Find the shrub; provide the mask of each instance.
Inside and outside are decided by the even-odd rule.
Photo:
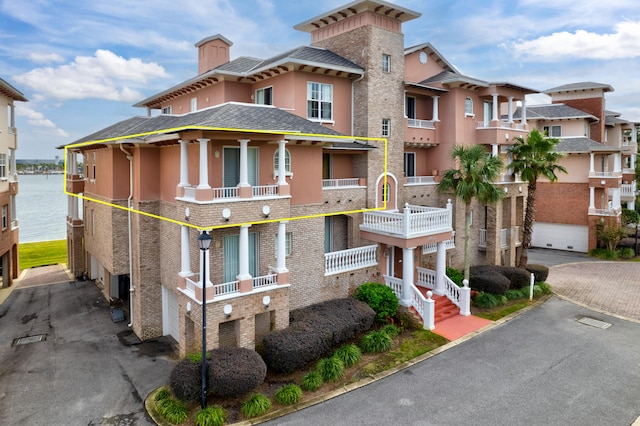
[[[372,331],[367,334],[363,337],[360,345],[363,351],[367,353],[379,353],[389,350],[393,342],[392,338],[386,333],[382,331]]]
[[[527,271],[534,274],[534,282],[542,282],[546,280],[548,276],[549,272],[549,268],[543,265],[535,264],[529,264],[525,267]]]
[[[492,308],[498,306],[499,302],[493,294],[485,292],[480,292],[473,300],[475,305],[480,308]]]
[[[638,213],[634,210],[623,208],[622,211],[622,215],[621,217],[623,225],[627,225],[633,223],[637,223],[638,221]]]
[[[263,337],[262,352],[265,361],[269,367],[278,372],[288,373],[302,367],[309,362],[313,361],[329,353],[332,347],[338,345],[371,328],[376,314],[366,303],[350,298],[332,300],[293,311],[290,315],[290,324],[289,328],[272,332]]]
[[[541,290],[543,294],[550,294],[552,293],[552,289],[550,285],[548,283],[544,282],[541,282],[537,284],[538,286]]]
[[[165,399],[169,399],[171,396],[171,394],[169,390],[165,388],[163,388],[157,392],[154,398],[155,401],[157,402]]]
[[[601,248],[594,248],[596,249],[592,249],[588,252],[589,256],[596,257],[602,259],[609,260],[613,260],[617,258],[617,254],[615,251],[607,249]]]
[[[324,381],[321,374],[317,371],[313,371],[306,374],[302,379],[301,384],[301,388],[307,391],[315,391],[321,387]]]
[[[202,353],[200,352],[193,352],[195,353],[190,353],[186,354],[185,359],[187,359],[194,364],[201,364],[202,357]],[[210,357],[210,352],[207,352],[206,357],[208,360]]]
[[[471,288],[480,291],[495,294],[505,294],[510,285],[510,280],[506,277],[498,273],[498,269],[494,267],[484,265],[482,266],[472,266],[470,273],[470,282],[469,284]]]
[[[199,411],[196,416],[193,423],[197,426],[222,426],[226,419],[226,413],[222,407],[217,406],[215,407],[207,407]]]
[[[509,291],[508,289],[505,295],[506,296],[508,300],[513,300],[517,299],[522,298],[522,289],[510,289]]]
[[[260,416],[267,413],[271,408],[271,402],[267,396],[263,394],[253,394],[249,399],[242,403],[241,410],[242,413],[245,417],[250,418]]]
[[[463,286],[464,274],[463,272],[457,269],[449,267],[446,267],[446,275],[456,284],[460,287],[462,287]]]
[[[343,377],[344,373],[344,364],[340,358],[333,357],[321,359],[317,364],[316,369],[320,374],[324,381],[330,382],[335,381]]]
[[[358,288],[354,297],[358,300],[365,302],[376,312],[376,320],[380,321],[384,321],[389,317],[395,316],[398,310],[399,304],[398,299],[392,289],[384,284],[369,282],[360,285]]]
[[[275,400],[279,403],[283,405],[289,405],[294,404],[298,402],[302,395],[302,391],[300,387],[295,384],[289,384],[282,387],[276,391],[275,396]]]
[[[362,356],[360,348],[354,344],[349,344],[341,347],[335,351],[334,356],[339,359],[343,362],[345,369],[352,366],[359,362]]]
[[[173,424],[180,424],[186,421],[188,417],[188,411],[185,405],[180,401],[174,399],[168,398],[170,399],[163,399],[157,403],[157,407],[158,411],[163,418],[169,422]]]
[[[509,287],[511,289],[517,289],[525,287],[530,284],[530,273],[527,272],[527,270],[515,267],[507,267],[503,266],[499,268],[499,273],[507,278],[510,282]]]
[[[543,295],[545,293],[539,285],[534,285],[533,288],[533,296],[535,297],[539,297]]]
[[[212,351],[208,363],[208,384],[212,395],[223,397],[234,397],[244,395],[256,389],[259,385],[263,383],[266,376],[267,368],[265,363],[261,356],[253,350],[245,348],[220,348]]]
[[[617,257],[624,259],[630,259],[636,256],[635,255],[634,249],[627,247],[623,247],[625,248],[620,248],[616,249]]]
[[[174,367],[170,375],[169,383],[172,391],[175,396],[182,401],[191,402],[196,402],[200,400],[202,387],[201,376],[201,365],[198,363],[193,363],[188,359],[185,358],[178,362]]]
[[[397,337],[400,333],[401,332],[400,328],[396,326],[393,324],[388,324],[379,329],[389,335],[392,338]]]

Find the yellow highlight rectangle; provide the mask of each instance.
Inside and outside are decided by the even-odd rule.
[[[383,188],[387,183],[387,170],[388,140],[384,138],[360,137],[301,133],[297,132],[254,130],[200,126],[188,126],[161,130],[136,134],[123,137],[116,137],[79,143],[65,146],[64,173],[67,177],[67,149],[88,146],[108,142],[115,142],[157,134],[163,134],[189,130],[207,130],[251,133],[274,134],[319,137],[333,139],[354,139],[366,141],[380,141],[384,143],[383,179]],[[181,221],[118,205],[82,195],[67,192],[65,179],[64,194],[119,209],[169,222],[202,231],[251,225],[255,225],[285,221],[289,221],[330,216],[385,210],[387,205],[387,198],[383,198],[383,207],[336,212],[297,216],[287,218],[269,219],[251,222],[204,226],[199,226],[186,222]]]

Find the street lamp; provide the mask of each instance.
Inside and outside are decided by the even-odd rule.
[[[206,263],[208,252],[211,242],[211,236],[205,231],[203,231],[198,237],[198,241],[199,247],[202,252],[202,272],[201,276],[202,292],[202,360],[201,369],[202,373],[201,386],[201,407],[202,409],[206,408],[207,402],[207,372],[206,349]]]

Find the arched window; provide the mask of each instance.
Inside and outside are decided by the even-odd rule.
[[[389,195],[390,185],[391,184],[387,183],[383,185],[382,190],[382,201],[388,203],[389,201]]]
[[[293,174],[291,170],[291,158],[289,150],[285,148],[285,176],[291,176],[292,178]],[[279,164],[279,150],[276,150],[274,156],[274,179],[278,176]]]
[[[471,98],[469,97],[468,96],[465,100],[465,116],[472,116],[474,115],[473,110],[473,102]]]

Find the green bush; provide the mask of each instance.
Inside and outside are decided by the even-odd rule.
[[[384,326],[380,329],[380,330],[387,334],[392,338],[396,337],[400,334],[401,330],[401,329],[393,324],[388,324]]]
[[[241,407],[241,411],[244,416],[248,418],[252,418],[266,414],[271,408],[271,402],[267,396],[263,394],[253,394],[250,398],[242,403]]]
[[[523,297],[522,294],[522,289],[511,289],[507,291],[505,295],[506,296],[508,300],[513,300],[518,299]]]
[[[160,401],[156,404],[158,411],[163,418],[169,422],[176,425],[183,423],[187,420],[188,416],[188,411],[184,403],[180,401],[174,399],[168,398],[170,399],[164,399]]]
[[[275,400],[279,403],[283,405],[291,405],[297,403],[300,399],[302,395],[302,390],[298,385],[294,384],[289,384],[282,387],[276,391],[275,396]]]
[[[390,317],[394,317],[398,310],[399,304],[398,299],[391,288],[383,284],[371,282],[367,282],[359,286],[355,294],[355,299],[365,302],[376,312],[376,320],[381,321],[385,321]]]
[[[622,248],[617,248],[616,253],[618,258],[626,259],[630,259],[636,256],[635,255],[634,249],[633,249],[629,247],[624,247]]]
[[[163,388],[157,392],[154,398],[155,401],[157,402],[165,399],[169,399],[171,396],[171,394],[169,390],[165,388]]]
[[[596,249],[592,249],[588,252],[589,256],[607,260],[613,260],[617,258],[617,254],[615,251],[603,248],[594,248]]]
[[[344,373],[344,364],[340,358],[334,357],[324,358],[319,361],[315,369],[320,373],[324,381],[330,382],[335,381],[343,377]]]
[[[317,371],[311,371],[305,375],[302,379],[301,384],[301,388],[306,391],[313,391],[311,392],[318,390],[322,386],[324,381],[321,374]]]
[[[548,283],[544,282],[541,282],[536,285],[541,289],[541,290],[543,294],[550,294],[552,293],[552,289],[550,285]]]
[[[352,366],[359,362],[362,356],[360,348],[354,344],[349,344],[343,346],[336,350],[333,356],[339,359],[343,362],[345,369]]]
[[[622,217],[621,217],[623,225],[625,225],[638,222],[638,213],[634,210],[623,208],[622,211]]]
[[[446,275],[456,284],[460,287],[462,287],[463,286],[464,274],[463,272],[457,269],[449,267],[446,267]]]
[[[193,352],[195,353],[190,353],[186,354],[185,359],[189,360],[191,363],[196,364],[201,364],[202,358],[202,353],[200,352]],[[208,360],[210,357],[210,352],[207,352],[206,356]]]
[[[491,308],[495,307],[499,305],[499,303],[495,296],[491,293],[481,292],[473,300],[474,304],[479,308]]]
[[[201,371],[201,363],[192,363],[189,359],[184,358],[175,365],[171,372],[169,380],[170,388],[175,396],[182,401],[191,402],[196,402],[200,400],[202,388]]]
[[[367,334],[362,338],[360,346],[365,353],[379,353],[387,351],[392,346],[393,340],[388,334],[383,331],[372,331]]]
[[[534,274],[534,282],[542,282],[546,280],[548,276],[549,272],[549,268],[543,265],[535,264],[529,264],[525,267],[527,271]]]
[[[226,419],[226,413],[223,408],[219,406],[213,407],[207,407],[199,411],[196,416],[193,423],[197,426],[222,426]]]

